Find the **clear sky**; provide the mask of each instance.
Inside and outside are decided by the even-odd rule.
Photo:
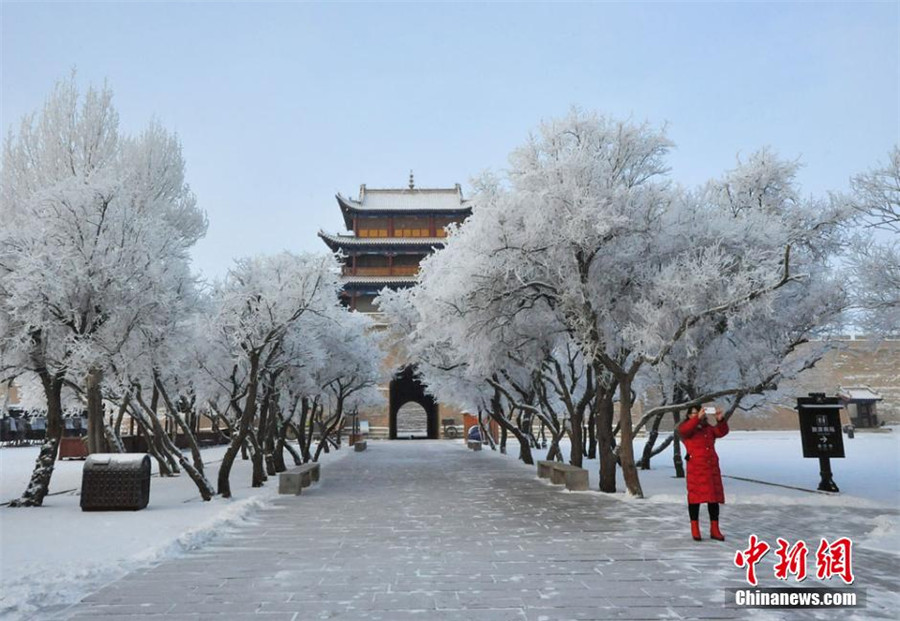
[[[154,116],[181,136],[188,164],[188,178],[210,220],[209,234],[195,249],[196,267],[209,276],[224,274],[234,257],[268,251],[325,249],[315,232],[342,228],[334,193],[356,195],[360,183],[373,187],[404,187],[413,168],[418,187],[464,185],[483,169],[503,170],[509,154],[541,120],[564,114],[573,106],[667,126],[677,147],[671,158],[674,179],[693,186],[733,166],[736,157],[766,145],[805,164],[799,178],[807,194],[846,189],[850,176],[885,160],[889,149],[900,140],[900,6],[899,2],[795,3],[789,2],[508,4],[389,4],[49,2],[12,3],[1,1],[0,115],[4,132],[41,104],[55,81],[77,68],[80,83],[110,81],[124,131],[137,131]]]

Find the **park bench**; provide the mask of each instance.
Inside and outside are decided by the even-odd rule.
[[[588,471],[582,468],[559,462],[550,462],[550,479],[553,484],[561,485],[564,484],[568,490],[575,491],[586,491],[589,487]]]
[[[538,460],[537,463],[537,474],[539,478],[544,478],[548,479],[552,477],[551,476],[553,464],[558,462],[543,460]]]
[[[312,482],[318,482],[320,477],[320,464],[313,462],[295,467],[279,474],[279,486],[278,490],[279,494],[284,494],[301,495],[302,488],[310,486]]]

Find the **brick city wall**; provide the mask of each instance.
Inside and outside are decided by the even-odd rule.
[[[830,396],[835,395],[839,387],[868,386],[884,398],[877,405],[878,421],[900,422],[900,341],[842,340],[838,349],[830,352],[813,368],[805,371],[795,380],[787,382],[779,387],[782,398],[780,403],[761,408],[755,413],[735,413],[730,422],[730,428],[737,430],[765,429],[769,430],[798,429],[798,417],[795,409],[796,397],[805,396],[811,392],[824,392]],[[849,422],[852,406],[842,413],[842,421]],[[672,426],[667,419],[661,428],[671,430]]]

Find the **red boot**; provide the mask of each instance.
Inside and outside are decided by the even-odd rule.
[[[716,520],[710,522],[710,537],[715,540],[724,541],[725,539],[719,528],[719,522]]]
[[[701,538],[699,523],[697,520],[691,520],[691,532],[692,536],[695,541],[699,541],[703,538]]]

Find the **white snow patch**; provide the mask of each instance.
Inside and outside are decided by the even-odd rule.
[[[215,498],[208,502],[201,501],[196,487],[186,474],[171,478],[154,477],[151,481],[150,503],[146,509],[135,512],[81,512],[77,491],[48,496],[42,508],[0,508],[0,618],[14,620],[73,604],[88,594],[134,570],[201,547],[217,537],[226,537],[238,526],[252,520],[253,514],[270,503],[277,494],[277,479],[271,477],[262,489],[250,487],[251,462],[237,459],[231,475],[233,499]],[[38,452],[38,447],[0,449],[0,499],[8,500],[24,490]],[[51,485],[51,493],[80,488],[82,460],[57,463]],[[208,478],[214,483],[225,446],[203,450]],[[351,452],[343,450],[321,456],[324,463],[332,463]]]
[[[873,520],[875,527],[868,534],[867,538],[855,544],[861,547],[873,550],[885,552],[900,556],[900,526],[896,516],[886,514],[877,516]]]
[[[886,433],[858,431],[854,439],[844,438],[846,459],[831,459],[834,480],[842,491],[837,494],[817,493],[816,488],[819,482],[819,464],[817,459],[802,458],[802,447],[798,431],[733,431],[716,443],[724,480],[726,504],[750,504],[769,503],[787,506],[793,505],[900,509],[900,427]],[[685,479],[675,478],[671,447],[652,459],[650,470],[640,470],[639,475],[645,499],[638,499],[626,493],[621,471],[617,473],[617,493],[602,496],[622,501],[684,504],[686,500]],[[590,488],[595,491],[599,485],[599,461],[585,459],[583,465],[589,472]],[[535,461],[545,459],[547,449],[532,450]],[[645,438],[637,437],[634,449],[638,457]],[[515,459],[514,450],[505,456],[486,449],[485,454]],[[561,443],[565,456],[569,454],[568,439]],[[536,467],[521,465],[531,471]]]

